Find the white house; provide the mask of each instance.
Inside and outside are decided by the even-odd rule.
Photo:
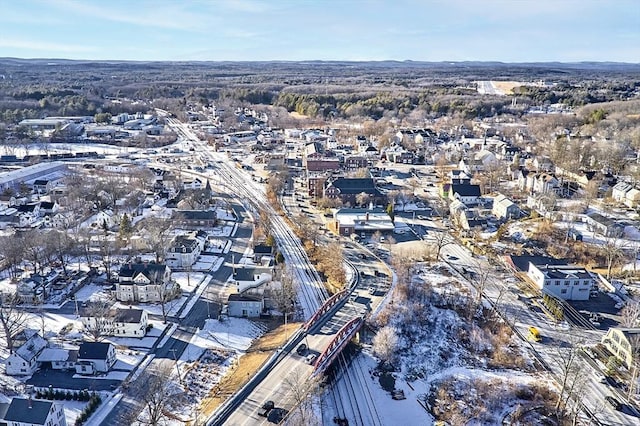
[[[200,231],[196,231],[187,235],[182,235],[175,237],[166,253],[165,259],[166,265],[173,269],[184,269],[193,265],[197,260],[201,253],[204,249],[207,236],[205,232]]]
[[[264,310],[264,299],[260,296],[252,296],[235,293],[229,295],[227,302],[228,315],[235,317],[259,317]]]
[[[520,212],[520,208],[503,194],[499,194],[493,199],[492,213],[497,217],[501,219],[512,219],[517,218]]]
[[[452,183],[449,193],[449,197],[452,201],[457,200],[461,201],[464,205],[473,205],[477,204],[481,195],[480,186],[473,184],[466,184]]]
[[[0,403],[0,424],[11,426],[66,426],[67,424],[63,405],[59,403],[55,403],[50,401],[28,398],[13,397],[10,403]]]
[[[45,368],[49,367],[55,370],[71,370],[75,368],[77,361],[78,351],[76,350],[57,348],[46,348],[38,355],[37,359],[38,365]]]
[[[637,353],[640,348],[640,328],[615,328],[610,328],[602,338],[602,344],[615,356],[624,364],[626,368],[631,369],[636,358]]]
[[[565,300],[588,300],[592,286],[594,285],[594,280],[590,273],[583,268],[569,265],[536,265],[530,262],[527,275],[536,283],[543,293]]]
[[[115,363],[116,361],[116,354],[114,345],[106,342],[83,342],[80,346],[78,352],[78,360],[75,368],[77,373],[86,375],[94,374],[97,372],[108,372]]]
[[[37,357],[48,345],[47,341],[43,338],[34,330],[25,330],[15,338],[14,345],[19,345],[15,351],[9,355],[6,361],[6,375],[31,375],[36,371],[38,366]]]
[[[155,303],[172,299],[179,294],[179,286],[171,281],[171,269],[163,264],[145,262],[143,263],[131,263],[123,265],[119,272],[118,282],[116,284],[116,299],[120,301],[139,302],[148,302]]]
[[[97,329],[96,321],[102,321],[103,323],[99,329],[104,330],[104,334],[116,337],[128,337],[141,338],[145,336],[148,324],[148,315],[146,311],[142,309],[129,308],[112,310],[109,315],[103,318],[98,318],[91,316],[81,315],[81,321],[86,329],[93,330]]]
[[[237,291],[239,293],[258,287],[269,282],[273,279],[273,268],[263,267],[243,266],[245,267],[236,268],[233,275],[233,280],[236,285]]]

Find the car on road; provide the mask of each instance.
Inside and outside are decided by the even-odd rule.
[[[275,404],[272,400],[265,402],[258,411],[258,415],[262,417],[266,417],[270,414],[268,413],[275,408]]]
[[[622,409],[622,404],[615,398],[611,396],[606,396],[605,399],[606,402],[613,408],[618,411]]]
[[[312,365],[315,361],[317,357],[317,355],[315,354],[309,354],[305,359],[306,363],[310,365]]]
[[[307,349],[307,345],[303,343],[297,347],[296,352],[299,355],[303,355],[306,353]]]

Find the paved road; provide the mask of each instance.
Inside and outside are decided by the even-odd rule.
[[[196,330],[203,327],[205,322],[209,315],[213,318],[215,313],[219,312],[220,306],[212,303],[208,308],[208,301],[200,299],[194,305],[187,316],[183,319],[171,317],[168,320],[179,324],[178,328],[162,347],[155,350],[155,357],[147,368],[151,369],[174,368],[174,358],[179,360]],[[232,273],[231,263],[233,258],[238,261],[245,253],[249,239],[252,233],[252,225],[247,219],[246,213],[240,204],[231,203],[238,219],[238,227],[233,239],[232,249],[225,256],[225,261],[217,271],[208,273],[213,277],[203,295],[214,293],[220,289],[218,283],[224,283]],[[124,396],[100,425],[107,426],[125,424],[135,418],[140,411],[144,408],[141,401],[143,396],[138,391],[139,387],[134,380],[123,392]]]

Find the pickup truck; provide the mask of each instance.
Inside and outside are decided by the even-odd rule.
[[[262,417],[268,417],[270,411],[274,409],[275,405],[276,404],[272,401],[266,401],[258,411],[257,414]]]

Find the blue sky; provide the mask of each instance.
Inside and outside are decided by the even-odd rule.
[[[132,60],[247,60],[388,60],[453,61],[476,60],[513,62],[546,61],[607,61],[640,62],[640,0],[152,0],[0,0],[0,57]]]

